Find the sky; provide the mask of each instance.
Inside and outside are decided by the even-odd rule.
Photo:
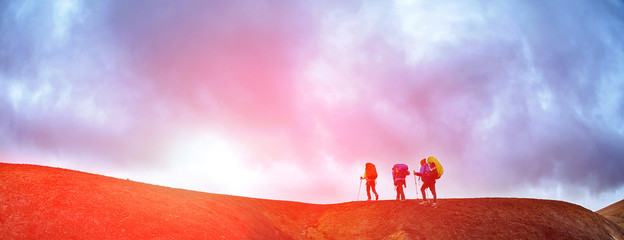
[[[377,187],[381,199],[395,199],[391,173],[392,164],[403,163],[417,169],[419,160],[430,155],[439,159],[446,170],[436,186],[439,198],[504,197],[542,198],[568,201],[595,211],[624,198],[624,4],[621,0],[477,1],[431,1],[407,0],[385,1],[130,1],[112,0],[92,1],[70,0],[42,1],[0,1],[0,162],[37,164],[72,169],[165,186],[232,195],[325,204],[366,199],[364,186],[358,192],[366,161],[376,164],[379,175]],[[414,178],[408,178],[407,198],[418,198]]]

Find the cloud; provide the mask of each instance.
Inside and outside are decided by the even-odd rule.
[[[257,2],[250,2],[242,5],[231,3],[191,3],[173,4],[164,2],[147,5],[112,1],[75,11],[92,14],[81,18],[81,24],[59,26],[72,37],[58,40],[56,45],[48,46],[47,40],[54,40],[54,34],[46,30],[55,26],[30,26],[23,15],[36,18],[36,22],[46,23],[57,18],[57,3],[41,6],[15,2],[9,4],[8,9],[17,9],[6,16],[7,23],[16,22],[21,24],[3,26],[9,34],[4,39],[6,52],[12,53],[6,67],[5,75],[6,85],[17,86],[25,97],[9,99],[19,111],[38,111],[34,108],[56,108],[39,114],[35,121],[45,121],[47,132],[56,137],[49,143],[71,151],[75,145],[64,132],[73,130],[69,127],[86,110],[77,108],[92,108],[104,114],[101,126],[121,135],[111,138],[114,148],[126,148],[129,143],[167,137],[167,130],[179,127],[170,125],[194,124],[198,122],[255,129],[288,124],[298,121],[294,115],[297,110],[291,95],[296,92],[294,71],[298,68],[298,56],[308,40],[306,13],[290,5],[273,5]],[[28,124],[15,125],[15,135],[29,139],[39,139],[38,123]],[[49,88],[42,96],[45,100],[32,100],[43,84]],[[96,128],[77,139],[90,139],[88,135],[107,135]],[[85,98],[92,102],[91,106],[81,107],[82,103],[72,103]],[[97,116],[86,116],[86,124],[92,124]],[[30,102],[34,109],[23,110],[24,102]],[[100,148],[101,143],[93,143],[92,147]],[[144,135],[157,129],[160,133]],[[78,1],[64,1],[80,5]],[[29,56],[23,52],[33,52],[33,56]]]
[[[42,3],[10,1],[1,3],[0,44],[0,150],[7,152],[35,152],[78,159],[90,164],[161,169],[179,161],[167,154],[184,144],[209,144],[195,139],[225,139],[241,153],[237,162],[251,175],[262,169],[278,174],[276,162],[286,163],[294,173],[319,172],[305,178],[338,196],[342,189],[331,184],[351,179],[340,175],[340,168],[359,175],[350,167],[370,161],[386,167],[398,161],[413,164],[426,155],[437,155],[448,167],[447,182],[462,183],[461,192],[502,192],[555,180],[568,189],[582,187],[599,193],[623,187],[624,179],[616,170],[624,167],[623,97],[624,21],[622,2],[521,2],[446,1],[433,4],[425,1],[306,3],[261,1],[195,2],[156,1],[148,3],[117,1],[88,2],[67,0]],[[195,156],[198,167],[213,168],[213,163]],[[289,194],[271,189],[281,197]]]
[[[347,31],[347,36],[340,38],[333,35],[326,40],[328,50],[322,58],[330,66],[339,66],[333,74],[325,74],[320,77],[343,76],[337,71],[348,71],[354,83],[338,91],[331,91],[324,98],[341,101],[347,106],[338,109],[343,112],[330,116],[335,123],[343,119],[350,123],[331,128],[330,132],[346,140],[335,146],[348,147],[350,143],[387,156],[397,152],[397,147],[406,145],[405,157],[413,157],[425,148],[448,152],[448,161],[460,168],[468,169],[467,174],[490,172],[495,174],[481,176],[472,187],[479,188],[485,183],[498,182],[497,191],[513,186],[534,184],[543,179],[557,179],[576,187],[583,186],[599,191],[621,187],[624,179],[616,176],[613,166],[622,167],[623,157],[616,147],[624,142],[622,131],[615,125],[609,124],[615,131],[605,131],[605,123],[621,122],[622,116],[619,106],[604,103],[623,96],[617,90],[603,91],[605,85],[622,86],[610,76],[622,74],[622,68],[613,64],[621,61],[622,16],[611,11],[619,2],[596,6],[549,4],[545,6],[522,3],[506,3],[472,6],[467,3],[451,2],[434,6],[423,4],[399,6],[397,15],[369,16],[367,7],[382,9],[386,8],[363,4],[360,11],[343,13],[350,16],[331,17],[333,28]],[[384,123],[377,112],[371,121],[367,114],[380,105],[384,109],[396,109],[390,117],[398,121]],[[364,141],[371,139],[381,140],[372,147]],[[365,134],[375,133],[378,128],[387,137]],[[366,22],[371,18],[382,24]],[[514,18],[508,17],[510,11],[516,13]],[[590,164],[592,159],[599,159],[597,164]],[[605,104],[614,107],[606,111]],[[408,115],[408,121],[399,120]],[[361,155],[375,156],[369,152]],[[353,111],[361,112],[350,116]]]

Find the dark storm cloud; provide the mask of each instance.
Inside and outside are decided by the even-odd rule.
[[[604,86],[612,84],[610,76],[614,72],[621,74],[623,70],[616,64],[622,56],[623,43],[624,16],[612,11],[613,8],[622,8],[622,3],[588,4],[575,2],[563,7],[554,4],[543,8],[534,7],[534,18],[526,22],[522,28],[526,38],[535,71],[540,74],[540,81],[552,96],[552,105],[543,111],[535,104],[531,104],[540,94],[535,94],[536,88],[526,88],[523,95],[527,98],[524,102],[512,103],[523,106],[511,114],[509,122],[504,122],[505,135],[499,141],[505,141],[504,146],[513,147],[520,145],[528,145],[527,152],[518,154],[519,158],[512,157],[508,162],[510,167],[517,169],[528,179],[552,178],[577,185],[589,186],[592,191],[601,191],[621,186],[624,182],[624,176],[619,176],[615,169],[624,168],[624,155],[618,146],[624,145],[624,135],[616,125],[610,125],[606,131],[604,123],[614,120],[621,123],[624,116],[623,112],[613,114],[601,108],[605,101],[613,97],[622,99],[622,91],[606,90]],[[526,173],[523,169],[532,169]],[[621,86],[621,82],[613,86]]]
[[[605,90],[605,85],[613,84],[609,74],[622,74],[622,69],[617,64],[621,59],[624,42],[622,42],[623,16],[612,11],[613,7],[623,7],[620,3],[612,4],[591,4],[587,6],[579,1],[568,5],[558,4],[512,4],[516,18],[506,19],[509,25],[518,27],[499,33],[516,38],[496,37],[486,37],[476,42],[465,42],[457,44],[462,48],[447,55],[459,64],[444,62],[440,72],[433,70],[435,78],[442,79],[440,83],[433,84],[433,88],[441,88],[448,105],[441,105],[429,115],[451,117],[451,125],[438,125],[437,133],[441,136],[454,136],[452,146],[467,143],[468,149],[462,152],[470,173],[482,171],[493,173],[500,172],[489,177],[482,177],[484,183],[500,183],[503,189],[522,183],[534,184],[543,179],[553,179],[578,186],[588,186],[593,190],[601,191],[621,186],[624,180],[616,171],[624,166],[624,156],[618,146],[624,145],[624,137],[617,124],[611,123],[605,130],[605,122],[622,123],[623,112],[609,113],[600,108],[606,100],[612,98],[622,99],[621,91]],[[471,132],[488,114],[495,114],[499,117],[495,125],[484,132]],[[464,101],[463,95],[468,95],[468,102]],[[459,127],[460,132],[453,131],[454,127]],[[482,137],[487,137],[486,141],[478,141]],[[451,110],[455,115],[446,115]],[[435,122],[446,122],[443,118]],[[621,82],[613,86],[622,86]],[[477,156],[483,159],[473,159]]]

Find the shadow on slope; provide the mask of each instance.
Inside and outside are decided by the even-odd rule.
[[[622,201],[617,202],[595,212],[612,221],[622,227],[624,227],[624,200],[620,200]]]
[[[69,170],[31,165],[0,164],[0,238],[54,239],[149,238],[178,239],[200,238],[205,239],[445,239],[453,238],[474,239],[540,239],[549,238],[572,239],[624,239],[624,230],[601,216],[577,205],[558,201],[527,199],[493,198],[471,199],[444,199],[439,201],[439,208],[435,209],[417,204],[418,200],[398,201],[357,202],[323,205],[260,199],[205,193],[164,187]]]

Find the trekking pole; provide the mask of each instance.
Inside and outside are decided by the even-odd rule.
[[[360,184],[358,190],[358,195],[356,199],[357,202],[359,199],[360,192],[361,188],[362,179],[360,179]]]
[[[418,193],[419,189],[416,175],[414,175],[415,182],[416,188],[416,199],[418,199]]]

